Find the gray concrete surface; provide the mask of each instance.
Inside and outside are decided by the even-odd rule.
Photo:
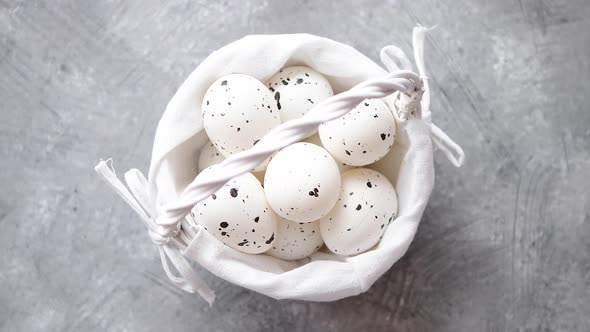
[[[590,302],[590,19],[590,2],[585,0],[457,1],[167,1],[22,1],[0,1],[0,184],[0,330],[13,331],[435,331],[590,331]],[[304,32],[326,36],[350,44],[377,61],[380,47],[395,43],[410,52],[411,29],[416,22],[440,27],[428,37],[426,58],[433,89],[433,111],[436,123],[465,148],[469,160],[461,170],[453,167],[436,151],[437,184],[417,237],[407,255],[365,294],[332,303],[276,301],[221,281],[202,271],[219,296],[212,309],[196,296],[182,293],[168,283],[140,220],[94,175],[92,168],[100,157],[113,156],[120,171],[134,166],[146,171],[157,120],[170,97],[189,72],[210,52],[246,34]]]

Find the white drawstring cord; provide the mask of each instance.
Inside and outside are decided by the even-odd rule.
[[[406,70],[412,70],[412,65],[409,59],[400,47],[390,45],[383,48],[380,53],[380,57],[381,61],[385,67],[389,72],[393,72],[401,69]]]
[[[436,145],[445,155],[450,162],[456,167],[461,167],[464,161],[465,157],[464,152],[461,147],[450,138],[437,126],[432,123],[430,124],[431,134],[431,139]]]
[[[426,33],[436,27],[428,28],[419,25],[413,29],[413,35],[412,40],[414,56],[414,60],[424,86],[424,92],[421,101],[422,118],[426,120],[430,123],[431,138],[434,144],[444,153],[447,158],[454,166],[459,167],[463,164],[465,157],[464,150],[431,121],[430,100],[430,92],[428,79],[425,73],[424,48]],[[382,49],[380,54],[381,60],[389,71],[397,70],[396,59],[401,69],[411,70],[412,66],[408,58],[402,50],[395,46],[387,46]],[[404,102],[406,108],[411,109],[411,105]]]
[[[426,116],[430,116],[430,92],[428,80],[425,72],[424,49],[426,33],[436,27],[429,28],[418,26],[413,29],[413,34],[412,38],[414,58],[415,63],[419,73],[424,82],[424,88],[425,92],[422,98],[422,107],[424,112]]]
[[[184,244],[176,238],[180,230],[180,224],[173,226],[165,226],[157,225],[153,219],[147,194],[147,182],[143,174],[136,169],[132,169],[125,174],[125,177],[129,190],[125,186],[117,177],[114,169],[112,165],[112,159],[104,161],[102,159],[94,169],[138,215],[148,228],[148,233],[154,244],[158,246],[160,258],[165,272],[169,279],[178,287],[188,292],[192,293],[196,292],[207,301],[211,306],[214,301],[216,295],[197,274],[193,270],[189,262],[185,259],[180,250],[185,248]],[[174,266],[180,275],[178,276],[173,273],[170,265]]]

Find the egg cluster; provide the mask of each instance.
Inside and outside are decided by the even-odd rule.
[[[337,255],[355,255],[371,249],[380,241],[388,225],[395,220],[397,212],[397,197],[394,187],[384,175],[367,167],[384,157],[395,143],[396,126],[392,111],[381,99],[367,99],[341,118],[321,124],[319,130],[303,141],[284,148],[249,173],[234,178],[210,197],[194,206],[191,213],[194,220],[221,242],[239,251],[251,254],[266,254],[285,260],[295,260],[307,257],[324,246]],[[249,149],[270,131],[284,122],[302,117],[317,104],[334,95],[329,80],[317,71],[303,66],[285,67],[264,83],[248,75],[232,74],[220,78],[211,85],[203,98],[202,107],[203,124],[210,141],[201,151],[198,162],[199,176],[207,176],[218,163],[235,153]]]

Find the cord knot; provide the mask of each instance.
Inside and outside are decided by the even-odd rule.
[[[165,245],[169,243],[171,239],[176,237],[180,231],[180,224],[169,226],[164,226],[160,225],[152,226],[148,228],[148,233],[153,243],[159,246]]]
[[[422,107],[421,105],[422,97],[425,91],[423,84],[419,84],[414,91],[409,94],[399,92],[394,102],[395,112],[399,120],[404,121],[411,119],[422,118]]]

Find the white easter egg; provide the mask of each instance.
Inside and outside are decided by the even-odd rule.
[[[307,223],[299,223],[287,220],[283,218],[279,217],[277,233],[275,235],[275,240],[270,248],[266,253],[275,257],[286,260],[295,260],[304,258],[309,256],[319,249],[323,245],[323,241],[321,237],[319,221]]]
[[[216,238],[225,244],[239,251],[252,254],[262,253],[268,250],[273,244],[277,230],[277,216],[268,204],[261,184],[251,173],[247,173],[231,180],[210,197],[194,206],[191,212],[196,222],[202,226]],[[201,172],[197,178],[209,174],[212,169],[211,167]]]
[[[396,217],[398,203],[396,193],[394,188],[384,175],[367,168],[358,168],[345,172],[342,176],[342,183],[340,196],[336,205],[329,214],[320,219],[320,228],[322,237],[327,247],[333,252],[339,255],[353,255],[361,253],[369,249],[379,242],[387,227]]]
[[[301,117],[317,104],[330,97],[333,96],[333,90],[329,82],[323,75],[308,67],[302,66],[293,66],[282,69],[268,80],[266,84],[268,88],[273,94],[276,105],[280,112],[280,116],[283,123],[289,120]]]
[[[204,127],[208,136],[217,149],[226,157],[250,148],[267,133],[280,124],[280,116],[270,91],[258,80],[250,76],[242,74],[232,74],[220,78],[211,85],[204,96],[202,107],[203,121]],[[254,170],[258,171],[265,170],[268,160]]]
[[[376,162],[385,156],[394,144],[396,129],[395,121],[392,112],[381,99],[366,99],[344,116],[321,124],[319,128],[319,135],[325,149],[329,151],[335,159],[349,165],[356,166],[363,166]]]
[[[264,179],[264,188],[269,204],[279,216],[297,222],[311,222],[317,220],[329,212],[338,199],[341,180],[337,164],[327,151],[322,148],[310,143],[300,142],[289,146],[279,151],[271,160],[266,171]]]
[[[211,166],[219,163],[226,159],[217,149],[211,142],[208,142],[202,149],[199,156],[198,167],[199,172]]]
[[[319,134],[315,134],[303,140],[305,142],[311,143],[317,145],[321,147],[323,147],[323,145],[319,136]],[[337,160],[336,160],[339,170],[341,174],[349,170],[354,168],[355,167],[346,164]]]

